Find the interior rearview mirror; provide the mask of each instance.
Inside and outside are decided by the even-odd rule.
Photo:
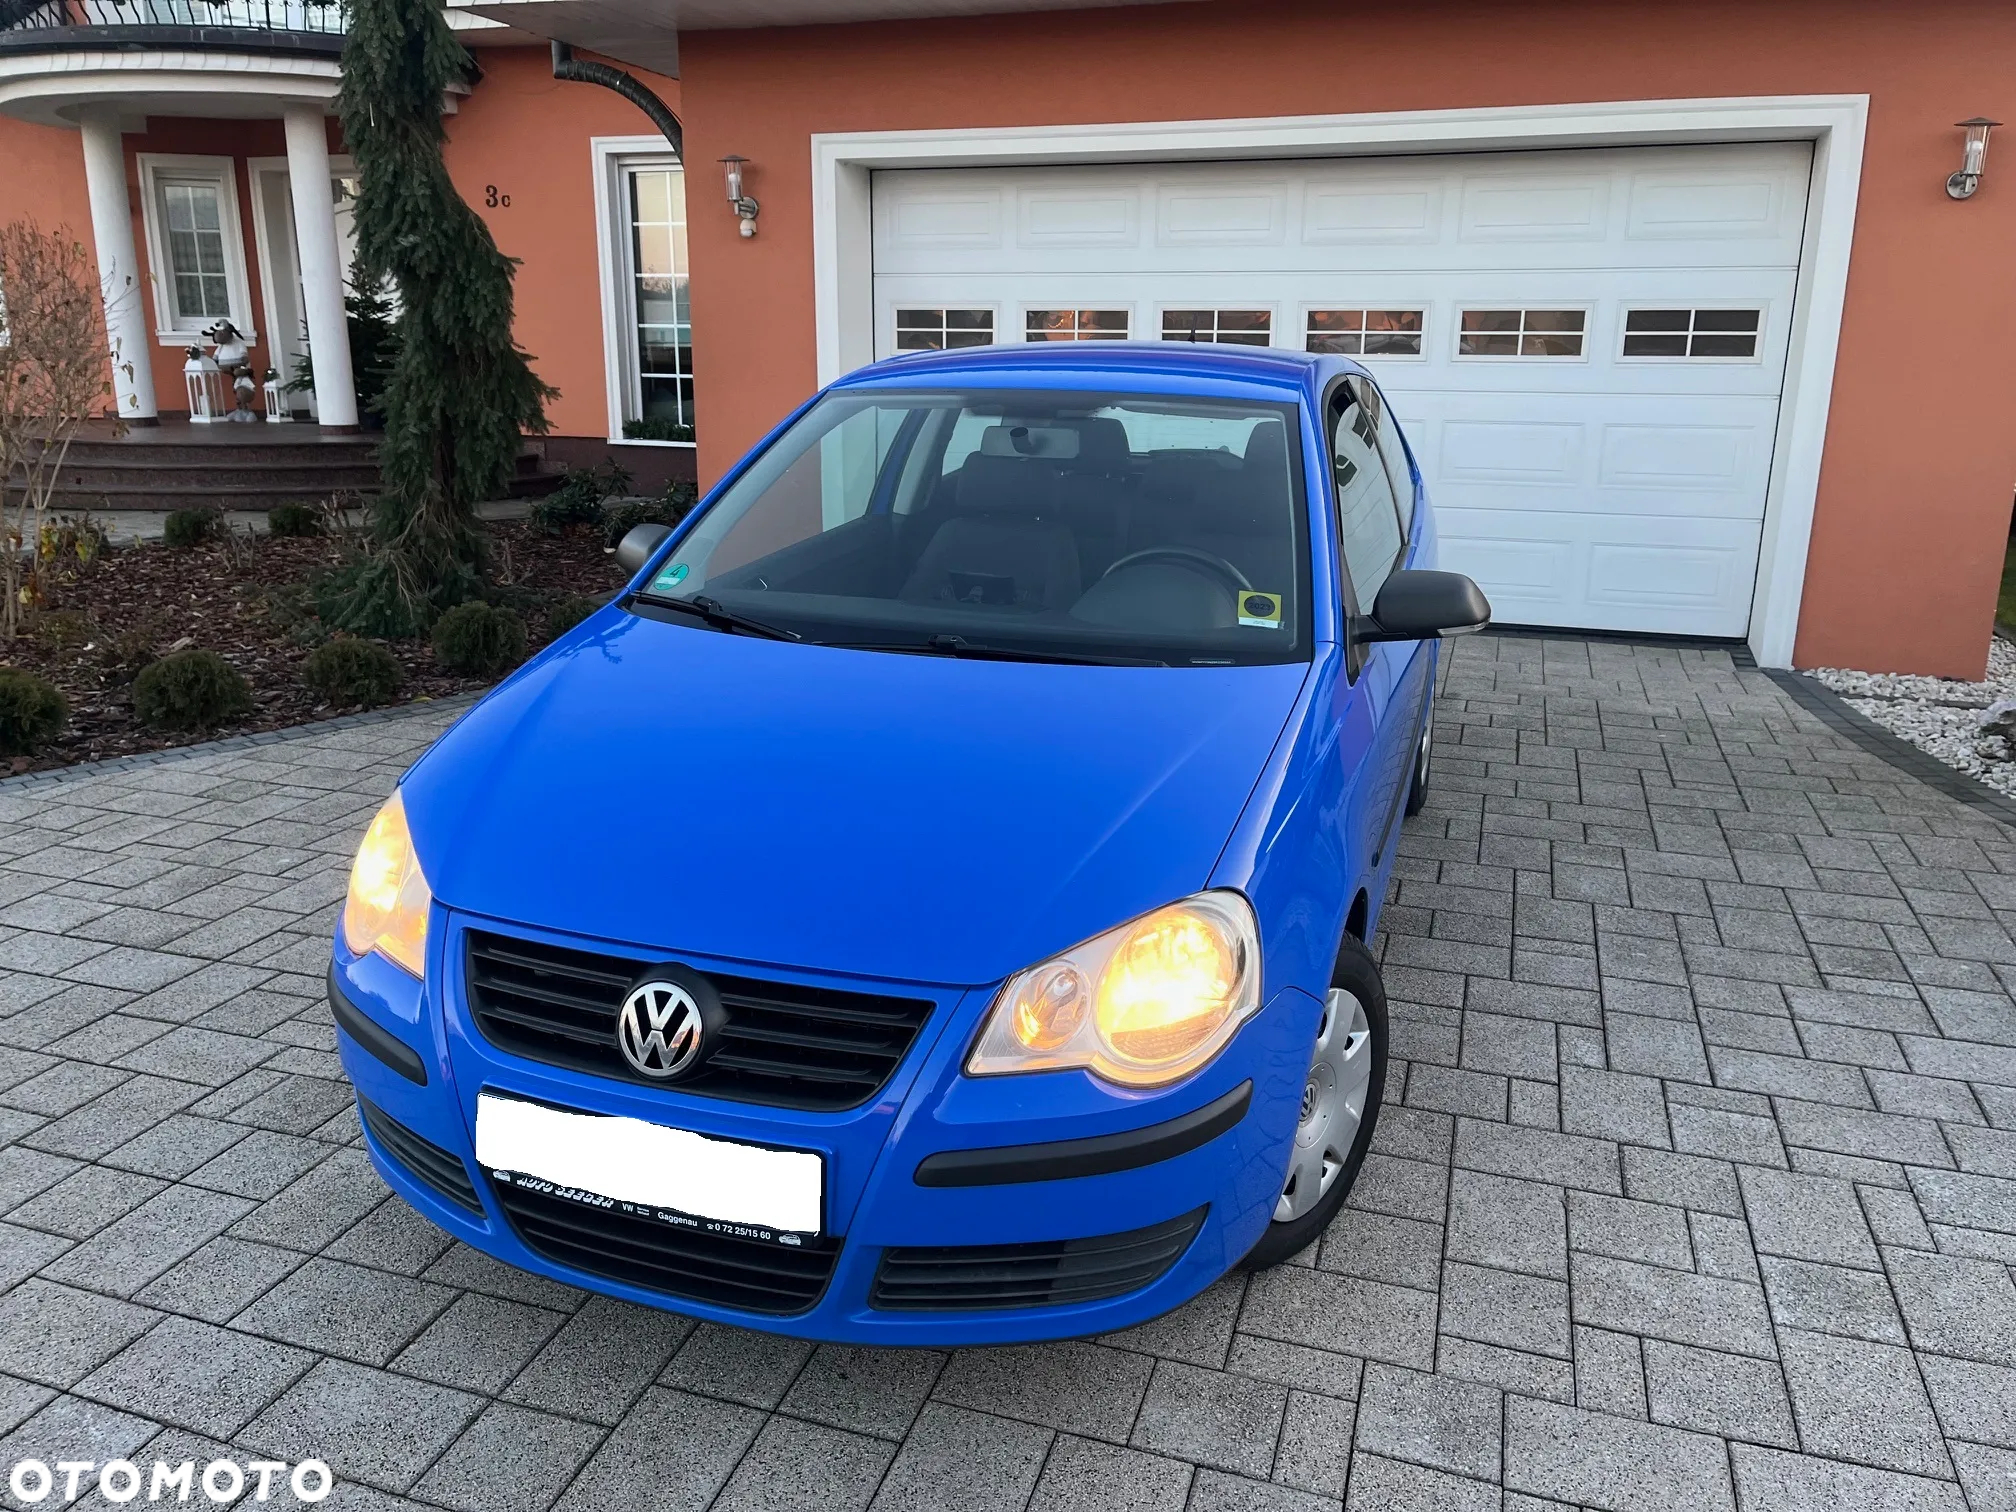
[[[1488,600],[1472,579],[1462,574],[1430,570],[1401,570],[1390,574],[1377,596],[1370,616],[1360,621],[1352,638],[1359,642],[1410,641],[1474,633],[1488,626],[1492,614]]]
[[[625,572],[633,574],[641,569],[671,532],[671,527],[661,523],[642,523],[631,528],[622,539],[616,549],[616,560]]]

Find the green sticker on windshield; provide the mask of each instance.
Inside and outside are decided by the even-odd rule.
[[[689,564],[679,563],[659,575],[653,582],[653,588],[672,588],[677,586],[689,575]]]
[[[1238,624],[1243,627],[1278,629],[1282,622],[1282,598],[1277,595],[1246,590],[1240,594]]]

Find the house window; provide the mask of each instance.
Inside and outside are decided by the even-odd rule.
[[[650,439],[685,439],[695,419],[685,195],[682,168],[667,164],[639,164],[624,168],[630,229],[633,355],[635,379],[633,424],[625,428]]]
[[[238,201],[237,166],[229,157],[140,153],[136,160],[140,182],[139,206],[144,227],[156,340],[166,346],[189,346],[220,321],[227,320],[249,344],[259,340],[253,319],[245,240]]]
[[[1630,358],[1746,359],[1756,357],[1761,319],[1760,309],[1642,309],[1627,311],[1622,356]]]
[[[1417,309],[1377,310],[1341,310],[1320,309],[1308,311],[1305,339],[1306,351],[1349,356],[1371,355],[1420,356],[1422,349],[1425,311]]]
[[[1073,309],[1051,310],[1032,309],[1026,312],[1025,339],[1031,341],[1125,340],[1129,333],[1129,312],[1124,309]]]
[[[1162,315],[1162,340],[1266,346],[1271,344],[1271,312],[1266,310],[1240,309],[1166,309]]]
[[[215,182],[158,180],[171,303],[176,326],[196,327],[231,314],[220,188]]]
[[[1582,357],[1587,311],[1578,309],[1467,309],[1461,312],[1458,356],[1576,358]]]
[[[895,346],[898,351],[937,350],[982,346],[994,344],[994,310],[983,308],[904,308],[895,312]]]

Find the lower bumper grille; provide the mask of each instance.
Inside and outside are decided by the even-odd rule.
[[[842,1241],[828,1236],[801,1247],[709,1234],[677,1227],[648,1218],[493,1182],[491,1192],[526,1248],[556,1264],[665,1295],[761,1314],[786,1315],[807,1311],[822,1295],[837,1262]]]
[[[1201,1225],[1207,1209],[1202,1209],[1151,1227],[1100,1237],[1000,1246],[886,1248],[871,1290],[870,1305],[883,1310],[970,1310],[1053,1306],[1101,1300],[1137,1290],[1162,1277],[1185,1251]]]
[[[466,1166],[460,1157],[415,1133],[360,1096],[357,1105],[364,1125],[383,1150],[422,1183],[447,1200],[476,1215],[485,1214]]]

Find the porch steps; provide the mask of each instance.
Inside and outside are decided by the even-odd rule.
[[[262,434],[243,439],[181,429],[158,438],[134,430],[121,438],[81,437],[72,443],[52,506],[65,511],[169,510],[206,507],[262,512],[288,502],[314,502],[340,494],[365,502],[378,494],[377,435],[311,435],[297,439]],[[539,497],[556,487],[562,472],[546,463],[543,443],[529,438],[521,449],[508,490],[511,497]]]

